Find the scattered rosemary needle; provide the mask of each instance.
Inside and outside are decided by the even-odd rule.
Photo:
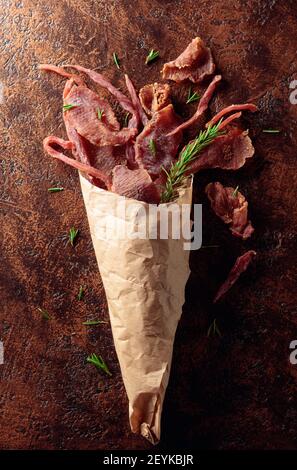
[[[79,230],[74,228],[75,227],[71,227],[70,231],[69,232],[69,240],[71,245],[74,246],[74,243],[77,236],[79,232]]]
[[[213,140],[219,136],[224,134],[224,132],[220,132],[219,128],[222,122],[222,118],[217,124],[210,126],[205,130],[200,132],[196,139],[187,144],[181,152],[178,159],[171,167],[168,172],[164,167],[163,169],[167,176],[167,178],[161,197],[161,202],[169,202],[177,195],[176,191],[183,181],[186,176],[186,172],[191,163],[197,158],[197,154],[213,142]]]
[[[40,313],[43,319],[47,320],[51,319],[50,318],[48,311],[42,308],[38,307],[37,309]]]
[[[114,63],[119,70],[120,68],[120,66],[118,57],[115,51],[113,54],[113,59]]]
[[[78,105],[68,104],[64,104],[63,107],[63,112],[64,112],[73,108],[77,106]]]
[[[281,132],[280,130],[276,129],[263,129],[262,132],[265,133],[276,134]]]
[[[239,190],[239,186],[237,185],[232,194],[232,197],[235,198],[237,197]]]
[[[127,127],[128,125],[128,121],[130,113],[129,112],[125,114],[124,123],[124,127]]]
[[[108,367],[101,356],[97,356],[94,352],[92,355],[87,357],[87,362],[88,362],[94,365],[99,369],[100,369],[107,374],[107,375],[112,376],[111,372],[110,372]]]
[[[77,297],[78,300],[81,301],[84,295],[84,287],[81,285],[79,289],[79,291]]]
[[[152,48],[146,58],[145,63],[146,64],[148,64],[153,61],[157,58],[159,57],[159,51],[156,51],[153,49]]]
[[[201,96],[196,91],[193,93],[192,94],[192,89],[190,86],[187,99],[186,104],[188,104],[195,101],[199,100]]]
[[[212,335],[217,335],[221,337],[222,335],[216,321],[216,319],[214,319],[210,326],[209,326],[207,334],[208,337]]]
[[[149,148],[152,155],[155,156],[156,154],[156,145],[154,139],[151,138],[149,141]]]
[[[104,115],[104,111],[99,108],[97,108],[97,116],[99,120],[102,120],[102,116]]]
[[[86,326],[90,326],[102,324],[106,324],[109,322],[98,320],[88,320],[82,323],[82,324]]]
[[[63,191],[65,189],[62,187],[50,187],[52,188],[48,188],[48,192],[52,193],[59,192]]]

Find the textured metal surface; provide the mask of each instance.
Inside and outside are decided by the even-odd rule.
[[[158,79],[162,61],[174,58],[194,36],[201,35],[212,48],[219,69],[226,80],[212,106],[212,112],[226,104],[253,98],[260,108],[260,114],[245,117],[255,141],[256,156],[248,166],[236,173],[208,171],[195,179],[195,200],[204,202],[204,245],[220,245],[193,253],[191,259],[192,275],[187,287],[187,301],[177,335],[172,374],[164,410],[162,447],[233,448],[296,448],[297,369],[288,362],[289,343],[297,335],[296,280],[297,207],[296,202],[296,131],[297,107],[289,104],[289,82],[297,78],[296,49],[297,10],[295,1],[257,0],[217,1],[65,0],[57,1],[1,0],[0,78],[4,85],[5,101],[0,105],[1,121],[0,145],[1,283],[0,335],[5,347],[5,364],[0,366],[0,448],[46,449],[147,448],[149,444],[130,434],[126,399],[108,324],[86,329],[81,323],[88,318],[108,319],[105,299],[92,248],[77,176],[73,170],[43,155],[42,140],[48,134],[65,135],[61,117],[61,92],[63,84],[59,77],[39,74],[37,63],[77,63],[104,71],[116,84],[123,86],[122,71],[128,71],[138,87]],[[245,243],[231,237],[229,231],[211,213],[202,190],[207,182],[217,180],[237,186],[248,197],[255,235]],[[258,250],[258,259],[221,304],[212,307],[211,299],[238,254],[249,248]],[[113,373],[113,378],[103,377],[84,360],[90,352],[102,353]],[[149,48],[159,49],[162,59],[148,67],[143,64]],[[72,225],[81,231],[74,250],[67,242],[67,232]],[[216,317],[223,337],[206,337],[207,328]],[[282,134],[273,136],[260,133],[263,127],[282,128]],[[120,72],[114,66],[110,56],[116,50],[123,66]],[[64,186],[64,193],[48,194],[47,188],[58,183]],[[86,285],[86,298],[79,303],[76,298],[80,284]],[[49,309],[51,320],[43,320],[37,310],[38,306]]]

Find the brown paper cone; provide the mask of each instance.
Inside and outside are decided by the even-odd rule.
[[[169,230],[169,239],[130,239],[126,237],[111,238],[106,232],[106,226],[111,232],[117,223],[121,223],[124,228],[134,232],[143,222],[142,211],[147,211],[150,206],[146,203],[125,198],[114,193],[106,191],[92,185],[80,174],[80,180],[94,248],[107,299],[114,342],[129,402],[130,425],[133,432],[139,433],[155,444],[160,440],[160,426],[162,406],[170,372],[174,339],[184,300],[184,290],[189,274],[189,251],[184,249],[184,239],[173,239]],[[181,189],[179,197],[175,204],[191,204],[192,186],[191,181],[188,187]],[[116,210],[124,200],[128,211],[124,217],[115,217]],[[173,204],[169,203],[158,206],[161,210]]]

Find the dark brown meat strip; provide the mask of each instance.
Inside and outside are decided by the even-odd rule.
[[[218,291],[213,301],[215,303],[228,292],[228,290],[232,287],[239,277],[248,267],[253,258],[256,256],[256,251],[251,250],[241,255],[243,256],[238,257],[225,282],[221,286]]]

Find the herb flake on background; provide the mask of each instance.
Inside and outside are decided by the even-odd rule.
[[[50,316],[47,310],[43,308],[39,307],[37,309],[41,315],[42,318],[46,320],[50,320]]]
[[[98,356],[94,353],[87,357],[87,362],[92,364],[97,368],[101,370],[105,373],[110,376],[112,376],[111,372],[110,372],[108,367],[105,362],[101,356]]]
[[[73,227],[72,226],[69,232],[69,241],[72,246],[74,246],[74,244],[79,232],[79,229],[76,229]]]
[[[48,188],[48,192],[52,193],[59,192],[63,191],[65,189],[62,187],[50,187],[52,188]]]
[[[119,59],[115,51],[113,54],[113,59],[114,63],[119,70],[120,68]]]
[[[153,49],[152,48],[146,58],[145,63],[145,64],[149,64],[150,63],[159,57],[159,51],[156,51]]]

